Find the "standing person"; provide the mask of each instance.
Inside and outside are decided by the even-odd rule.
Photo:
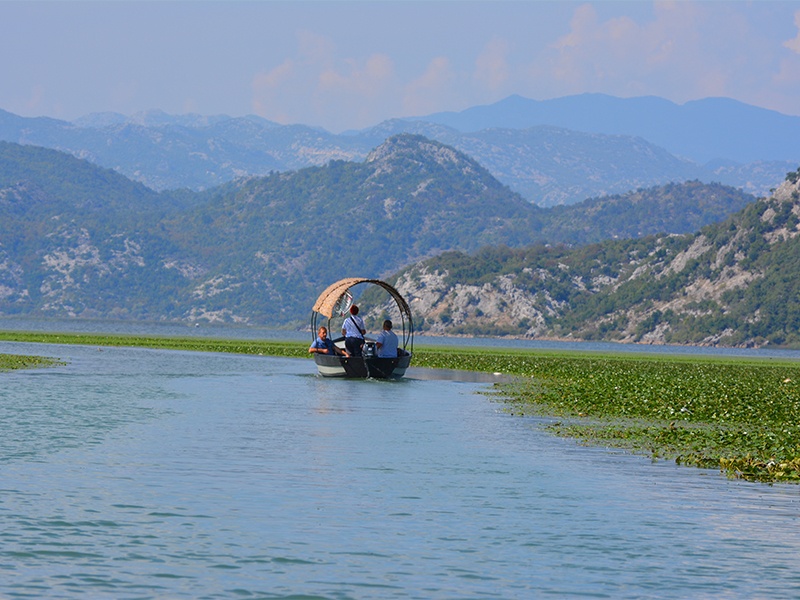
[[[362,350],[364,343],[364,336],[366,332],[365,325],[363,319],[357,316],[359,311],[358,306],[354,304],[350,308],[350,315],[345,320],[342,325],[342,334],[345,338],[345,347],[351,356],[362,356]]]
[[[383,329],[376,339],[376,345],[378,352],[378,357],[383,358],[396,358],[398,355],[398,339],[396,335],[392,330],[393,325],[391,320],[386,319],[383,324]]]
[[[329,355],[343,355],[347,357],[350,355],[347,352],[337,348],[331,339],[327,335],[327,327],[321,326],[318,330],[318,336],[309,348],[308,352]]]

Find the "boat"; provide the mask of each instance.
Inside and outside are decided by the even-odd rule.
[[[374,339],[366,335],[362,357],[349,357],[316,353],[313,354],[319,374],[324,377],[389,379],[402,378],[410,364],[413,354],[413,322],[409,305],[399,292],[391,285],[378,279],[358,278],[345,278],[334,283],[324,290],[315,303],[312,310],[311,324],[312,342],[316,337],[319,326],[326,326],[333,342],[340,350],[345,348],[344,337],[333,338],[332,331],[341,331],[341,323],[348,314],[353,302],[352,288],[361,284],[368,284],[378,286],[387,292],[395,302],[400,316],[400,323],[393,321],[393,329],[398,336],[398,357],[378,357]],[[397,326],[402,325],[402,335]]]

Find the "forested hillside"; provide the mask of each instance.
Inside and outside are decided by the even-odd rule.
[[[691,182],[640,190],[619,196],[593,199],[566,209],[543,209],[532,205],[498,182],[484,167],[455,149],[419,136],[399,135],[380,145],[362,162],[333,161],[326,166],[239,180],[202,193],[186,191],[157,193],[118,174],[52,150],[12,144],[0,144],[0,314],[194,321],[201,320],[303,326],[317,293],[335,279],[346,276],[386,277],[406,266],[448,251],[502,253],[539,243],[580,245],[587,241],[656,230],[673,234],[694,231],[735,211],[753,198],[732,188]],[[469,254],[463,255],[465,278],[475,261]],[[502,330],[502,319],[492,326]]]
[[[542,222],[541,240],[550,243],[562,243],[570,245],[581,245],[609,239],[635,238],[658,233],[686,233],[695,232],[703,226],[720,221],[754,201],[754,197],[737,189],[719,184],[704,184],[695,180],[677,184],[670,184],[587,200],[573,205],[553,207],[544,214]]]
[[[504,241],[520,245],[530,240],[539,210],[505,188],[474,161],[446,146],[415,136],[398,136],[381,145],[362,163],[335,161],[324,167],[311,167],[297,172],[244,180],[215,190],[204,205],[165,223],[172,239],[179,240],[187,255],[196,257],[189,268],[200,271],[207,268],[216,283],[208,292],[202,290],[209,311],[226,311],[263,320],[295,319],[306,314],[317,294],[331,281],[356,274],[380,277],[400,267],[450,248],[469,250]]]
[[[576,248],[536,246],[518,249],[503,247],[487,248],[471,255],[459,252],[447,253],[411,267],[392,279],[420,314],[419,329],[435,333],[496,335],[501,334],[631,342],[742,345],[800,345],[800,170],[788,174],[785,181],[770,198],[757,201],[720,223],[706,226],[695,234],[646,236],[638,239],[614,240]]]
[[[67,207],[77,211],[88,211],[100,209],[123,210],[130,208],[152,209],[161,206],[160,195],[144,185],[134,182],[110,169],[103,169],[65,153],[34,146],[26,146],[0,141],[0,188],[4,194],[6,203],[10,202],[9,198],[17,188],[22,194],[26,189],[39,202],[33,206],[26,203],[17,208],[27,210],[35,207],[35,217],[44,218]]]

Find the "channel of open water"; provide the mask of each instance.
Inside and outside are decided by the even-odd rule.
[[[66,366],[0,374],[0,598],[449,598],[607,597],[612,598],[800,598],[800,487],[788,485],[769,486],[729,480],[713,470],[687,468],[603,448],[586,448],[543,432],[541,419],[512,416],[485,393],[489,384],[437,379],[420,370],[401,381],[338,381],[317,377],[311,360],[167,351],[0,342],[0,353],[31,353],[62,358]]]

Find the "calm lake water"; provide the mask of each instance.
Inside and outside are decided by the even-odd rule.
[[[585,448],[542,432],[539,419],[513,417],[484,393],[489,384],[430,379],[427,373],[401,381],[337,381],[317,377],[311,360],[131,349],[8,343],[0,341],[0,353],[28,353],[60,357],[67,366],[0,374],[0,598],[416,598],[420,599],[574,597],[645,598],[800,598],[800,488],[728,481],[716,471],[680,467],[602,448]]]

